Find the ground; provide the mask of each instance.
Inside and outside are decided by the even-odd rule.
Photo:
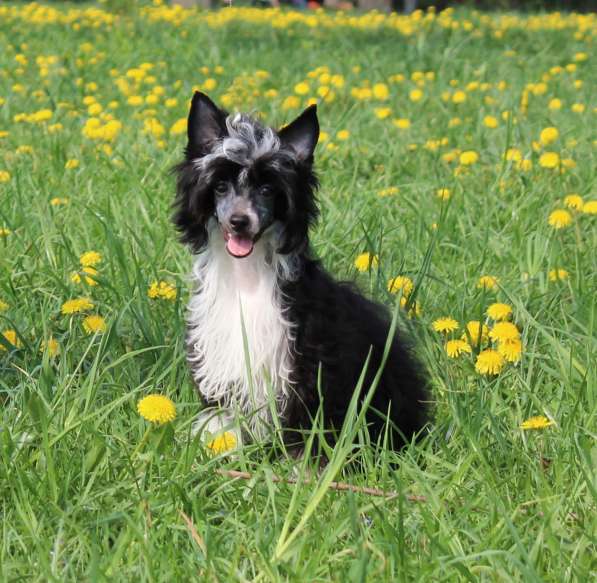
[[[0,5],[0,478],[1,508],[0,579],[37,581],[118,580],[299,581],[588,581],[595,552],[595,215],[597,208],[595,15],[416,11],[411,17],[229,8],[205,14],[158,5],[108,2],[94,5]],[[397,324],[412,334],[431,381],[433,418],[422,440],[398,454],[365,446],[358,464],[344,464],[357,453],[341,442],[325,472],[305,486],[273,479],[293,477],[293,463],[251,445],[234,458],[225,457],[226,438],[207,448],[189,430],[200,408],[183,359],[184,306],[190,292],[188,251],[178,244],[170,219],[174,186],[170,168],[182,157],[189,98],[199,88],[225,107],[259,113],[278,127],[316,100],[323,132],[316,153],[322,217],[312,236],[315,250],[338,277],[356,280],[364,292],[391,306],[402,303]],[[332,480],[399,493],[391,498],[329,489]],[[221,469],[250,472],[250,480],[222,476]],[[154,393],[168,399],[145,401],[139,414],[137,402]]]

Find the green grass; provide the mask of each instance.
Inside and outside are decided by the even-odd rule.
[[[0,337],[0,579],[36,581],[248,581],[588,581],[595,568],[595,216],[574,210],[572,225],[554,231],[547,217],[573,191],[588,201],[595,198],[597,176],[594,56],[597,26],[595,16],[489,17],[465,11],[438,18],[344,23],[321,15],[318,21],[292,24],[267,12],[192,14],[173,23],[133,9],[104,24],[97,12],[75,13],[68,22],[22,5],[0,6],[0,133],[1,170],[10,174],[0,186],[0,242],[0,331],[15,330],[18,347]],[[431,377],[434,418],[423,440],[400,453],[361,451],[359,470],[344,463],[357,453],[347,440],[340,443],[320,480],[304,486],[275,482],[272,476],[293,477],[293,463],[283,457],[272,461],[259,445],[248,446],[236,459],[212,458],[189,432],[199,406],[183,360],[184,306],[189,294],[190,254],[178,244],[170,220],[174,183],[168,169],[181,158],[185,136],[169,134],[170,127],[185,114],[193,88],[214,77],[218,85],[207,92],[220,103],[230,94],[233,107],[260,112],[277,126],[294,118],[320,84],[307,73],[323,65],[346,80],[333,101],[320,103],[319,120],[329,139],[317,148],[322,218],[312,236],[315,249],[329,269],[342,278],[356,279],[363,290],[392,307],[397,299],[386,288],[388,278],[403,274],[413,279],[422,314],[411,321],[400,311],[398,325],[411,331]],[[510,303],[523,340],[522,359],[493,377],[475,372],[475,354],[449,359],[432,321],[448,314],[461,323],[485,318],[484,311],[494,300]],[[123,125],[107,154],[81,132],[89,116],[84,96],[91,95]],[[147,61],[156,80],[131,92],[145,97],[156,83],[165,89],[157,105],[130,106],[115,81]],[[165,429],[151,429],[135,410],[138,399],[153,392],[167,394],[177,405],[177,419]],[[89,295],[108,326],[104,334],[86,335],[82,315],[64,316],[59,309],[67,299]],[[80,254],[93,249],[102,255],[96,287],[71,282]],[[327,489],[331,479],[400,492],[392,500]],[[456,149],[477,151],[480,159],[461,175],[442,156]],[[386,82],[389,99],[356,100],[350,88]],[[146,292],[155,279],[177,285],[176,301],[150,299]],[[577,162],[563,173],[538,165],[544,149]],[[433,71],[419,103],[408,99],[415,71]],[[159,139],[144,133],[142,115],[150,107],[166,131]],[[305,79],[311,84],[299,107],[283,110],[282,102]],[[366,251],[379,255],[379,266],[361,274],[354,267],[355,256]],[[508,147],[518,147],[534,168],[523,172],[503,156]],[[536,152],[531,145],[548,125],[558,127],[559,139]],[[547,415],[555,424],[543,430],[523,431],[520,423],[534,415]],[[50,108],[53,119],[42,123],[15,122],[14,116]],[[519,106],[526,83],[540,83],[547,73],[545,93],[530,94],[527,112]],[[252,472],[252,481],[230,480],[215,471],[222,468]],[[500,288],[485,291],[476,287],[480,275],[497,276]],[[54,358],[39,349],[50,336],[58,341],[61,353]],[[442,92],[466,90],[466,103],[442,100]],[[40,56],[57,55],[44,77],[35,59]],[[552,283],[547,274],[556,267],[568,270],[569,278]],[[571,70],[552,70],[573,63],[579,51],[591,56]],[[411,128],[401,131],[391,123],[394,118],[410,118]],[[486,114],[496,117],[500,125],[492,130],[482,123]],[[438,150],[424,148],[427,141],[448,138]],[[445,203],[434,194],[444,186],[453,192]],[[392,108],[387,120],[375,117],[378,106]],[[380,198],[379,190],[398,186],[399,193]],[[68,205],[52,206],[53,197],[68,197]],[[562,99],[561,110],[547,108],[552,98]],[[351,132],[348,141],[335,139],[342,128]],[[68,159],[79,159],[79,168],[65,170]],[[426,497],[424,502],[409,502],[408,493]],[[586,105],[583,113],[570,110],[574,103]],[[165,107],[166,98],[177,98],[176,107]],[[352,419],[347,433],[362,430]]]

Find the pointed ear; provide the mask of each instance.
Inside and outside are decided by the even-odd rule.
[[[310,105],[302,114],[289,124],[281,129],[278,133],[283,146],[287,146],[291,147],[302,161],[311,161],[319,136],[319,125],[316,110],[316,105]]]
[[[208,153],[215,141],[226,135],[226,126],[225,122],[227,113],[217,107],[213,101],[206,95],[200,92],[195,92],[192,101],[188,119],[187,130],[188,137],[187,154],[188,158],[201,157]]]

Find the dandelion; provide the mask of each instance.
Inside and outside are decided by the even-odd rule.
[[[396,294],[401,290],[403,297],[408,297],[411,293],[414,286],[413,281],[409,277],[405,276],[397,276],[388,280],[387,288],[390,293]]]
[[[378,194],[379,197],[385,197],[398,194],[399,192],[399,188],[397,187],[390,187],[383,189],[379,190],[377,194]]]
[[[410,120],[405,118],[398,118],[393,120],[393,125],[399,129],[400,129],[404,130],[410,128],[411,124]]]
[[[561,268],[557,268],[549,271],[548,276],[550,281],[554,282],[563,280],[568,279],[570,273],[566,270]]]
[[[450,340],[445,344],[445,348],[447,355],[451,358],[456,358],[465,353],[471,354],[472,350],[471,346],[465,341],[461,339],[454,340]]]
[[[237,444],[237,439],[235,434],[231,431],[227,431],[209,441],[206,445],[213,455],[218,455],[232,450],[236,448]]]
[[[337,132],[336,137],[338,140],[343,141],[348,140],[350,136],[350,132],[347,130],[341,130]]]
[[[498,343],[498,352],[504,357],[507,362],[513,363],[518,362],[520,359],[522,351],[522,343],[520,338],[513,339],[504,341]]]
[[[73,314],[83,312],[92,309],[94,306],[94,304],[89,298],[82,297],[78,298],[72,299],[64,302],[61,308],[61,314],[66,315]]]
[[[51,337],[46,342],[45,340],[42,342],[40,352],[42,353],[47,352],[50,357],[53,358],[59,354],[60,350],[60,345],[55,339]]]
[[[474,320],[475,321],[469,321],[466,325],[466,331],[464,335],[463,333],[462,339],[466,341],[470,338],[471,342],[476,345],[482,342],[486,342],[488,339],[489,328],[484,324],[482,324],[478,321]]]
[[[0,312],[5,311],[9,308],[9,305],[5,302],[2,300],[0,300]]]
[[[560,157],[558,153],[554,152],[545,152],[540,156],[539,163],[540,166],[547,169],[553,169],[558,167],[560,163]]]
[[[175,286],[164,281],[153,281],[150,286],[147,293],[149,298],[154,299],[163,299],[173,301],[177,298],[177,291]]]
[[[11,180],[11,175],[8,171],[2,170],[0,172],[0,183],[5,183]]]
[[[592,200],[587,202],[583,205],[582,212],[586,214],[597,214],[597,200]]]
[[[554,142],[558,139],[559,135],[559,131],[554,127],[546,127],[541,131],[540,136],[540,142],[544,145],[548,145]]]
[[[477,162],[479,157],[478,153],[472,150],[468,150],[470,151],[465,151],[461,153],[459,157],[459,161],[462,166],[468,166],[473,164]]]
[[[78,159],[68,159],[66,163],[65,164],[65,169],[75,169],[79,167],[80,163]]]
[[[494,341],[503,342],[511,341],[512,340],[516,340],[520,337],[520,333],[518,329],[514,323],[502,321],[495,324],[489,333],[489,337]]]
[[[389,90],[388,86],[384,83],[375,83],[372,89],[373,95],[377,100],[383,101],[389,99]]]
[[[305,95],[309,93],[310,89],[310,87],[308,83],[304,82],[299,82],[301,83],[296,84],[294,88],[295,93],[298,95]]]
[[[419,302],[411,302],[407,314],[409,318],[420,316],[422,312],[421,307]],[[403,295],[400,299],[399,305],[401,309],[406,309],[408,301],[407,297]]]
[[[80,255],[79,260],[81,266],[86,267],[92,267],[96,265],[102,261],[102,257],[100,253],[95,251],[87,251]]]
[[[20,340],[17,335],[16,331],[13,329],[7,329],[1,333],[5,341],[7,342],[15,348],[21,348],[22,344]],[[0,350],[6,351],[7,350],[5,345],[0,343]]]
[[[455,319],[448,317],[443,317],[433,321],[432,325],[434,330],[441,333],[447,333],[452,332],[458,329],[459,325]]]
[[[354,264],[358,271],[363,272],[378,266],[378,259],[377,255],[366,252],[358,255],[355,260]]]
[[[96,278],[98,276],[98,272],[95,268],[91,267],[83,267],[81,273],[75,272],[71,273],[71,281],[78,284],[83,280],[84,280],[87,285],[92,286],[96,286],[98,282]],[[80,276],[83,275],[83,277]]]
[[[512,314],[512,309],[509,305],[502,303],[497,302],[490,305],[487,309],[486,314],[492,319],[496,321],[500,321],[509,319]]]
[[[491,129],[494,129],[498,127],[498,119],[493,116],[488,116],[490,115],[486,116],[485,116],[483,120],[483,124],[487,127]]]
[[[480,277],[477,284],[477,288],[482,289],[489,290],[493,290],[497,289],[499,280],[495,277],[490,275],[485,275]]]
[[[498,352],[492,349],[485,349],[477,357],[475,365],[475,368],[478,373],[485,375],[496,375],[500,373],[505,363],[504,357]]]
[[[551,426],[555,424],[553,421],[544,416],[533,416],[524,421],[520,426],[521,429],[526,430],[531,430],[544,429]]]
[[[376,117],[379,119],[385,119],[389,117],[393,111],[389,108],[385,107],[380,107],[382,108],[374,108],[374,112]]]
[[[137,406],[138,413],[146,420],[159,425],[172,421],[176,418],[176,408],[172,400],[163,395],[155,394],[151,394],[138,401]]]
[[[286,97],[282,103],[282,108],[283,110],[294,109],[298,108],[300,105],[300,100],[297,96],[293,95]]]
[[[444,201],[448,200],[451,196],[451,190],[447,188],[441,188],[436,191],[436,196],[442,200]]]
[[[583,200],[581,196],[577,194],[570,194],[565,196],[563,201],[566,206],[575,210],[579,210],[579,211],[583,209]]]
[[[61,206],[65,205],[69,203],[69,198],[61,197],[55,197],[50,200],[50,205],[53,206]]]
[[[409,92],[409,99],[413,102],[419,102],[423,98],[424,94],[422,90],[418,89],[414,89]]]
[[[564,228],[570,225],[572,221],[572,217],[570,213],[563,209],[556,209],[549,215],[548,222],[550,226],[557,230]]]
[[[12,231],[8,228],[4,227],[0,227],[0,237],[8,237],[11,233]]]
[[[178,120],[171,126],[169,131],[171,135],[180,135],[186,133],[187,129],[187,118],[182,118]]]
[[[84,329],[87,334],[101,333],[105,332],[107,327],[105,320],[102,316],[98,315],[90,315],[85,317],[82,324]]]

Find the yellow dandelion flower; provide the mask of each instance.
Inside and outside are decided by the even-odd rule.
[[[543,429],[555,425],[554,421],[550,420],[544,416],[533,416],[523,422],[520,426],[521,429],[526,430],[532,430]]]
[[[583,200],[581,196],[577,194],[573,193],[565,196],[563,201],[566,207],[576,210],[583,210]]]
[[[502,321],[496,323],[492,328],[489,333],[489,337],[494,341],[504,342],[518,339],[520,336],[520,332],[515,324],[510,322]]]
[[[152,394],[138,401],[137,406],[138,413],[146,420],[159,425],[172,421],[176,418],[176,408],[172,400],[163,395],[156,394]]]
[[[441,188],[436,191],[436,196],[442,200],[444,201],[448,200],[451,196],[451,190],[447,188]]]
[[[413,281],[409,277],[405,276],[397,276],[388,280],[387,288],[390,293],[398,294],[401,290],[403,297],[408,297],[411,293],[414,286]]]
[[[540,166],[547,169],[553,169],[558,167],[560,163],[560,157],[558,153],[554,152],[545,152],[540,156],[539,163]]]
[[[558,98],[554,98],[550,100],[548,104],[548,108],[551,110],[557,110],[561,109],[562,105],[562,101]]]
[[[92,267],[96,265],[102,261],[102,257],[100,253],[95,251],[88,251],[80,255],[79,260],[81,266],[86,267]]]
[[[385,197],[398,194],[399,192],[399,188],[397,187],[390,187],[383,189],[379,190],[377,194],[378,194],[379,197]]]
[[[485,275],[480,277],[477,284],[477,288],[481,289],[490,290],[494,290],[498,288],[498,284],[499,280],[495,277],[490,275]]]
[[[548,220],[549,225],[556,229],[561,229],[566,227],[570,225],[572,221],[572,217],[570,213],[563,209],[557,209],[550,214]]]
[[[305,95],[309,93],[310,89],[310,87],[308,83],[304,82],[299,82],[301,83],[296,84],[294,88],[295,93],[298,95]]]
[[[511,161],[518,162],[522,160],[522,152],[517,148],[508,148],[506,151],[505,156],[506,160]]]
[[[378,266],[378,259],[377,255],[366,252],[358,255],[355,260],[354,264],[358,271],[363,272]]]
[[[492,319],[496,321],[506,320],[510,318],[512,314],[512,309],[509,305],[502,303],[497,302],[491,304],[487,309],[486,314]]]
[[[228,452],[236,448],[237,444],[237,439],[235,434],[231,431],[227,431],[217,436],[206,444],[206,447],[210,450],[213,455],[217,455],[223,453]]]
[[[372,89],[373,95],[375,99],[383,101],[389,99],[389,90],[388,86],[384,83],[375,83]]]
[[[294,109],[298,108],[300,105],[300,98],[294,95],[290,96],[286,97],[282,103],[282,108],[283,110]]]
[[[11,174],[7,171],[4,170],[0,171],[0,183],[4,183],[9,182],[11,178]]]
[[[69,198],[61,197],[55,197],[50,200],[50,205],[53,206],[62,206],[67,204],[70,202]]]
[[[558,139],[559,135],[559,131],[554,127],[546,127],[541,131],[540,136],[540,142],[544,145],[548,145],[554,142]]]
[[[568,279],[570,273],[566,270],[561,268],[557,268],[549,271],[548,276],[550,281],[554,282],[563,280]]]
[[[7,329],[1,333],[5,341],[6,341],[15,348],[22,348],[22,343],[17,335],[16,331],[13,329]],[[0,343],[0,350],[7,350],[5,345]]]
[[[450,340],[445,344],[445,348],[447,355],[451,358],[456,358],[465,353],[471,354],[472,350],[471,346],[466,341],[459,339],[454,340]]]
[[[399,129],[403,129],[402,130],[410,128],[411,124],[410,120],[405,118],[398,118],[393,120],[393,125]]]
[[[468,166],[473,164],[477,162],[479,157],[478,153],[472,150],[468,150],[470,151],[465,151],[461,153],[459,157],[459,161],[462,166]]]
[[[508,362],[513,363],[518,362],[520,359],[522,351],[522,343],[520,338],[513,339],[499,342],[497,350]]]
[[[96,278],[98,276],[98,272],[95,268],[91,267],[82,267],[81,273],[77,272],[73,272],[71,275],[71,281],[77,284],[84,280],[87,285],[92,286],[96,286],[98,282]]]
[[[40,352],[42,353],[47,352],[50,357],[53,358],[57,356],[60,352],[60,345],[55,339],[51,337],[46,341],[44,340],[41,345]]]
[[[61,314],[66,315],[83,312],[92,309],[94,306],[94,304],[89,298],[82,297],[73,299],[64,302],[61,308]]]
[[[187,118],[182,118],[178,120],[171,126],[169,131],[171,135],[180,135],[186,133],[187,129]]]
[[[493,116],[485,116],[483,120],[483,124],[487,127],[491,129],[494,129],[498,127],[499,123],[497,118]]]
[[[587,202],[583,204],[582,212],[586,214],[597,214],[597,200],[592,200]]]
[[[153,281],[150,285],[147,293],[149,298],[154,299],[163,299],[173,301],[177,298],[177,291],[175,286],[164,281]]]
[[[479,321],[473,320],[475,321],[469,321],[466,325],[466,332],[462,336],[462,340],[469,341],[474,345],[487,341],[488,339],[489,328],[485,324],[481,324]]]
[[[409,92],[409,99],[413,102],[417,102],[421,101],[422,98],[423,100],[424,95],[423,91],[419,89],[414,89]]]
[[[101,333],[105,332],[107,327],[105,320],[102,316],[96,314],[85,317],[82,324],[84,329],[87,334]]]
[[[74,169],[78,168],[80,164],[79,160],[75,159],[69,159],[65,164],[65,169]]]
[[[432,325],[434,330],[441,333],[447,333],[452,332],[458,329],[459,325],[455,319],[448,317],[443,317],[433,321]]]
[[[337,132],[336,137],[338,140],[343,141],[348,140],[350,136],[350,132],[347,130],[341,130]]]
[[[452,98],[452,102],[456,104],[460,104],[465,102],[467,100],[467,96],[465,92],[461,90],[457,90],[453,95]]]
[[[478,373],[485,375],[496,375],[500,373],[505,363],[504,357],[498,352],[492,349],[485,349],[477,357],[475,368]]]
[[[7,310],[9,307],[9,305],[5,302],[1,300],[0,301],[0,312]]]
[[[378,108],[374,108],[374,112],[376,117],[379,119],[385,119],[389,117],[391,115],[392,111],[390,108],[386,107],[380,107]]]
[[[0,237],[7,237],[13,232],[8,228],[4,227],[0,227]]]
[[[419,302],[411,302],[407,314],[409,318],[420,316],[422,312],[421,306]],[[402,309],[406,309],[408,301],[407,297],[403,295],[400,299],[399,305]]]

